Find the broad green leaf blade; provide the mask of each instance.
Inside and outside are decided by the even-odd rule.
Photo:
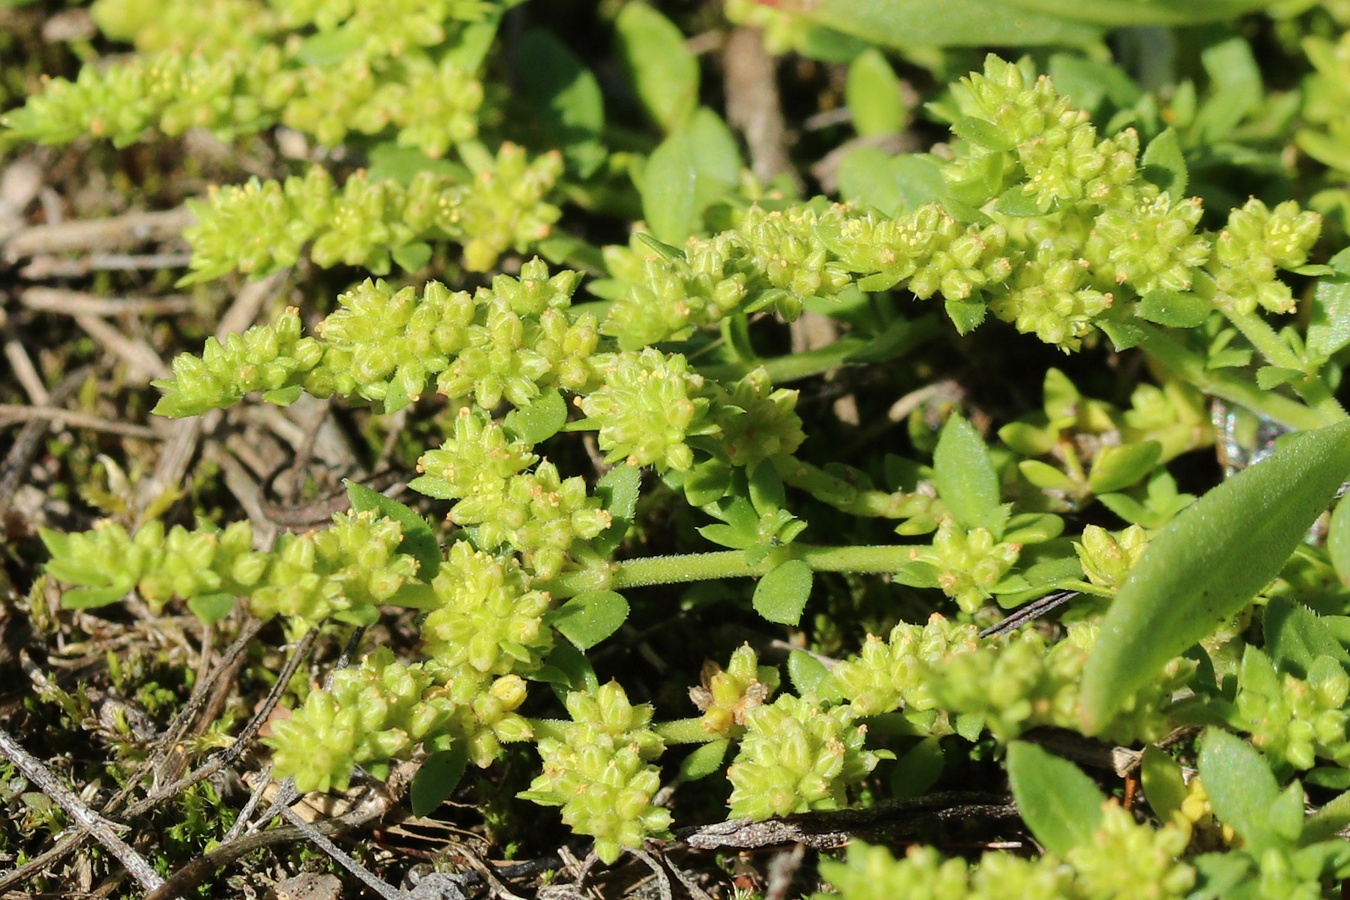
[[[990,516],[999,505],[999,487],[997,477],[984,442],[972,425],[955,413],[948,420],[942,429],[934,455],[934,480],[939,496],[948,506],[957,522],[965,528],[986,527]]]
[[[674,24],[646,3],[631,2],[624,5],[615,22],[620,55],[636,93],[649,115],[667,132],[674,131],[686,122],[697,106],[699,87],[699,69],[697,60],[686,44],[684,36]]]
[[[800,560],[788,560],[771,570],[760,580],[755,589],[752,602],[755,610],[768,621],[786,625],[796,625],[799,621],[812,587],[813,571],[808,564]]]
[[[557,390],[549,390],[542,393],[527,406],[508,413],[505,419],[506,427],[518,437],[532,445],[539,444],[557,434],[566,424],[568,411],[566,402]]]
[[[1075,847],[1089,842],[1100,823],[1106,798],[1092,781],[1075,765],[1051,754],[1031,743],[1015,741],[1008,746],[1007,766],[1011,788],[1023,819],[1036,838],[1048,851],[1062,857]]]
[[[641,470],[636,466],[616,465],[597,482],[595,493],[612,517],[612,524],[592,542],[599,555],[608,556],[620,544],[634,520],[641,483]]]
[[[414,776],[409,788],[411,812],[416,816],[427,816],[453,793],[465,772],[468,760],[467,746],[462,742],[458,740],[450,749],[429,754]]]
[[[1275,777],[1261,754],[1244,740],[1220,729],[1208,729],[1202,739],[1198,768],[1216,817],[1243,837],[1257,855],[1275,839],[1267,822],[1271,807],[1279,800],[1280,790]]]
[[[1350,469],[1350,425],[1349,421],[1284,438],[1270,457],[1227,480],[1182,512],[1154,539],[1125,582],[1101,624],[1099,636],[1087,662],[1082,684],[1081,715],[1084,732],[1092,736],[1107,726],[1124,698],[1149,681],[1170,660],[1229,620],[1281,569],[1314,520],[1327,506]]]
[[[188,607],[199,620],[205,624],[214,624],[223,620],[233,610],[235,603],[234,595],[226,593],[214,593],[188,598],[187,603]]]
[[[579,649],[584,651],[596,645],[617,631],[629,615],[629,604],[619,593],[601,590],[584,593],[574,597],[546,616],[546,620],[551,624]]]

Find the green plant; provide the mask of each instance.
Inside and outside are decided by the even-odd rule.
[[[418,659],[379,647],[308,695],[266,738],[275,770],[302,791],[345,788],[357,767],[384,777],[396,761],[431,754],[411,802],[427,811],[457,788],[468,763],[490,771],[512,743],[533,743],[541,768],[520,797],[551,808],[607,862],[670,833],[676,818],[657,798],[678,746],[688,780],[723,774],[729,815],[757,818],[842,809],[898,785],[936,784],[946,763],[1004,754],[1013,794],[1042,858],[988,854],[977,863],[859,846],[821,871],[846,897],[897,896],[919,883],[931,896],[1125,897],[1140,878],[1160,896],[1312,896],[1349,873],[1341,797],[1305,819],[1303,784],[1349,789],[1350,506],[1337,506],[1324,547],[1304,540],[1350,473],[1350,422],[1336,395],[1350,334],[1350,250],[1322,260],[1322,217],[1277,191],[1206,206],[1234,183],[1204,154],[1272,142],[1261,122],[1295,135],[1279,99],[1244,105],[1225,89],[1261,80],[1247,42],[1227,36],[1204,49],[1216,79],[1202,103],[1178,87],[1161,100],[1116,68],[1069,54],[1010,62],[992,54],[929,107],[954,137],[934,152],[893,157],[858,149],[840,174],[844,200],[796,199],[747,175],[727,125],[698,101],[700,71],[672,22],[644,4],[627,4],[614,23],[636,99],[660,136],[633,155],[609,149],[598,82],[555,35],[532,31],[522,83],[543,137],[510,128],[509,99],[484,86],[493,34],[510,3],[422,3],[397,23],[376,4],[223,4],[214,14],[172,3],[174,29],[102,0],[94,14],[106,36],[135,40],[138,56],[49,85],[7,118],[9,144],[106,137],[121,145],[202,126],[227,139],[281,125],[366,154],[368,170],[313,164],[303,174],[220,189],[195,202],[187,286],[298,267],[359,269],[358,283],[337,295],[175,358],[154,413],[179,419],[260,399],[284,407],[307,395],[422,420],[436,445],[418,448],[409,506],[352,484],[353,512],[260,549],[249,524],[105,523],[86,533],[41,532],[67,607],[104,607],[133,591],[156,608],[180,599],[204,622],[221,623],[235,610],[333,629],[374,624],[389,606],[419,611]],[[878,370],[950,345],[911,297],[940,303],[956,337],[998,329],[1000,345],[1035,339],[1066,354],[1138,354],[1152,375],[1100,400],[1090,379],[1045,366],[1040,406],[1002,419],[996,435],[956,408],[910,414],[908,452],[833,459],[831,424],[786,386],[839,369]],[[747,645],[705,670],[687,718],[646,702],[662,692],[603,679],[602,653],[625,628],[661,621],[678,585],[739,580],[722,603],[684,594],[686,609],[813,632],[811,616],[838,618],[840,576],[876,576],[931,617],[885,613],[885,628],[827,668],[800,648],[786,658],[789,685]],[[886,13],[841,0],[795,14],[731,3],[729,15],[763,21],[783,47],[855,59],[850,85],[895,86],[886,58],[858,44],[934,24],[912,3]],[[1136,745],[1200,725],[1199,785],[1156,749],[1144,755],[1154,824],[1140,823],[1077,769],[1020,739],[1045,726]],[[1180,491],[1168,464],[1215,443],[1205,397],[1222,398],[1293,431],[1264,460],[1197,497]],[[1333,167],[1332,47],[1310,36],[1312,110],[1297,140]],[[1059,630],[981,635],[980,626],[1055,589],[1080,593]],[[1106,27],[1135,22],[1142,4],[1100,2],[1071,19],[1025,4],[1065,44],[1092,43]],[[569,202],[598,215],[646,216],[627,243],[596,247],[566,219]],[[849,335],[814,350],[782,351],[781,324],[827,316]],[[1152,11],[1163,24],[1213,18],[1259,4],[1214,1]],[[979,45],[981,4],[970,0],[939,45]],[[1196,835],[1216,819],[1239,836],[1209,853]],[[1265,171],[1264,148],[1226,158],[1243,174]],[[658,493],[676,527],[664,538],[647,503]],[[675,659],[669,677],[690,684],[703,660]],[[857,127],[878,132],[905,122],[879,109]],[[850,15],[881,17],[887,29],[869,35]],[[174,47],[173,34],[194,35],[196,55]]]

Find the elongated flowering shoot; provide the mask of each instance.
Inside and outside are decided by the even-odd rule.
[[[418,561],[398,549],[404,532],[397,522],[364,511],[335,515],[332,527],[302,534],[283,533],[271,552],[252,551],[252,528],[246,523],[236,523],[221,531],[209,525],[192,532],[177,525],[166,533],[161,522],[150,522],[131,537],[121,526],[109,523],[83,534],[62,535],[45,531],[43,537],[52,556],[47,569],[55,577],[79,588],[66,598],[70,605],[100,606],[112,603],[133,589],[157,607],[174,598],[190,601],[211,596],[243,596],[254,614],[265,619],[279,615],[301,623],[315,624],[330,617],[353,624],[371,624],[379,616],[378,605],[389,602],[417,576]]]

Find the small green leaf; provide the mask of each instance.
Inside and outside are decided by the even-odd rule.
[[[600,556],[609,556],[624,538],[634,519],[640,491],[642,474],[640,468],[624,464],[614,466],[596,482],[595,494],[602,502],[605,510],[611,514],[612,525],[592,542]]]
[[[762,460],[748,478],[748,491],[753,508],[762,516],[783,509],[786,505],[786,495],[782,480],[772,462],[768,460]]]
[[[1062,857],[1075,847],[1088,844],[1100,824],[1106,798],[1094,783],[1077,766],[1027,742],[1015,741],[1008,746],[1007,767],[1011,788],[1023,819],[1036,838],[1048,851]]]
[[[1257,370],[1256,377],[1257,386],[1264,391],[1271,391],[1284,384],[1304,378],[1306,373],[1295,369],[1273,366],[1263,366]]]
[[[558,642],[550,652],[543,666],[536,677],[553,685],[560,698],[564,697],[567,690],[593,693],[599,690],[599,681],[591,663],[583,653],[569,642]]]
[[[130,587],[115,587],[101,588],[77,588],[63,592],[61,596],[61,606],[65,609],[86,609],[95,608],[111,604],[119,601],[130,591]]]
[[[1033,485],[1044,490],[1053,490],[1071,493],[1075,491],[1077,487],[1067,474],[1043,461],[1033,459],[1023,460],[1018,463],[1018,468],[1022,475]]]
[[[954,413],[943,426],[934,454],[934,482],[940,498],[946,503],[957,523],[966,528],[989,527],[991,517],[999,507],[1000,496],[997,476],[984,441],[968,421]]]
[[[713,774],[720,770],[727,751],[730,745],[730,740],[722,739],[707,743],[697,748],[684,759],[680,767],[680,772],[683,778],[691,781],[701,779]]]
[[[1168,821],[1173,813],[1180,809],[1188,794],[1183,771],[1175,759],[1154,745],[1149,745],[1145,749],[1141,759],[1140,776],[1146,799],[1157,818],[1163,822]]]
[[[566,424],[568,413],[567,405],[560,392],[552,389],[540,394],[526,407],[508,413],[505,420],[506,427],[517,437],[532,445],[541,443],[557,434]]]
[[[959,334],[965,335],[972,331],[983,322],[987,312],[987,307],[985,303],[975,299],[960,300],[946,299],[944,303],[944,309],[956,328]]]
[[[939,167],[931,158],[917,154],[888,155],[878,148],[864,146],[850,152],[844,158],[838,169],[838,182],[840,197],[849,202],[869,205],[889,216],[895,217],[946,196],[946,186]]]
[[[1173,201],[1179,202],[1185,199],[1188,180],[1188,170],[1177,132],[1169,126],[1150,142],[1141,157],[1143,177],[1170,195]],[[1158,322],[1165,325],[1172,324],[1167,322]]]
[[[652,154],[645,165],[640,192],[644,217],[653,234],[663,242],[677,244],[682,243],[699,229],[699,213],[696,196],[697,176],[690,137],[685,132],[670,135]],[[640,4],[630,4],[631,9]]]
[[[1314,289],[1309,322],[1306,334],[1306,348],[1310,360],[1325,360],[1350,343],[1350,270],[1350,248],[1335,255],[1330,262],[1338,274],[1321,278]]]
[[[843,699],[833,678],[823,664],[813,655],[805,651],[793,649],[789,654],[787,665],[789,679],[799,695],[812,693],[823,701]]]
[[[631,2],[624,5],[615,21],[619,54],[639,99],[652,119],[667,132],[673,132],[687,121],[698,104],[699,82],[698,61],[687,46],[684,36],[674,24],[646,3]]]
[[[417,576],[420,580],[429,582],[438,573],[442,557],[442,550],[430,525],[427,520],[407,506],[365,486],[349,480],[346,486],[353,509],[357,511],[373,511],[386,518],[392,519],[402,527],[403,533],[397,552],[408,554],[415,558],[419,565]]]
[[[228,593],[215,593],[188,598],[187,606],[198,619],[205,624],[216,624],[228,616],[235,606],[235,596]]]
[[[1124,699],[1148,681],[1169,661],[1228,621],[1281,569],[1314,520],[1327,506],[1350,469],[1350,421],[1285,437],[1271,456],[1219,485],[1176,517],[1161,533],[1154,537],[1107,612],[1085,668],[1082,684],[1082,723],[1086,734],[1098,734],[1109,722]]]
[[[464,743],[457,741],[450,749],[429,754],[415,774],[409,787],[410,808],[414,816],[427,816],[452,794],[462,778],[468,764],[468,753]]]
[[[406,272],[416,272],[426,266],[432,256],[432,248],[428,243],[419,241],[403,245],[392,250],[391,256],[394,262]]]
[[[1213,305],[1194,294],[1174,291],[1158,290],[1149,293],[1142,298],[1136,310],[1138,316],[1152,322],[1170,327],[1181,328],[1194,328],[1204,323],[1213,309]]]
[[[1304,829],[1301,842],[1305,845],[1332,839],[1340,832],[1350,826],[1350,791],[1340,795],[1324,805],[1309,817],[1304,824]],[[1349,774],[1346,769],[1338,769],[1339,772]]]
[[[592,174],[604,160],[605,150],[599,139],[604,126],[604,110],[601,90],[595,77],[579,58],[562,41],[546,30],[534,29],[522,36],[518,57],[526,93],[537,118],[552,139],[552,143],[560,147],[569,167],[578,177],[585,178]]]
[[[779,624],[795,626],[799,621],[812,587],[813,571],[808,564],[800,560],[788,560],[774,568],[762,578],[756,586],[752,601],[755,611],[767,620]]]
[[[1094,459],[1088,482],[1090,489],[1096,494],[1109,493],[1119,491],[1139,481],[1151,472],[1161,456],[1162,446],[1158,441],[1143,441],[1135,443],[1103,448]]]
[[[602,590],[579,594],[545,616],[545,620],[552,625],[580,650],[587,650],[603,641],[619,629],[629,616],[629,605],[624,597],[615,592]]]
[[[1263,630],[1266,641],[1265,649],[1277,669],[1294,675],[1299,678],[1306,678],[1309,669],[1319,657],[1329,657],[1350,666],[1350,655],[1316,613],[1302,604],[1286,598],[1276,597],[1269,600],[1264,613]]]
[[[1350,500],[1344,499],[1339,501],[1332,515],[1327,536],[1326,547],[1335,571],[1343,585],[1350,586]]]
[[[856,132],[862,137],[898,133],[903,130],[908,116],[902,84],[887,60],[878,50],[869,49],[855,58],[849,68],[845,88],[845,98]]]
[[[1208,729],[1202,738],[1198,766],[1199,772],[1217,818],[1234,829],[1258,855],[1266,848],[1280,843],[1270,829],[1269,817],[1271,809],[1279,800],[1280,790],[1275,777],[1261,754],[1245,741],[1221,729]]]
[[[939,780],[945,767],[945,757],[938,737],[927,737],[898,758],[890,783],[892,792],[896,798],[919,797],[928,792]]]

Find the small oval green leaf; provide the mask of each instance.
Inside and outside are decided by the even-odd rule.
[[[1075,847],[1089,843],[1100,823],[1106,798],[1094,783],[1076,766],[1028,742],[1014,741],[1008,747],[1007,766],[1011,788],[1024,821],[1037,839],[1048,851],[1062,857]]]
[[[624,623],[629,613],[629,606],[624,597],[614,591],[592,591],[574,597],[546,616],[546,620],[579,649],[584,651],[596,645],[614,633]]]
[[[461,742],[456,742],[450,749],[429,754],[414,776],[409,788],[410,807],[413,814],[420,817],[428,815],[453,793],[465,772],[468,760],[467,747]]]
[[[788,560],[773,569],[761,579],[755,589],[752,602],[755,610],[768,621],[785,625],[796,625],[799,621],[813,584],[813,571],[808,564],[800,560]]]
[[[999,487],[996,473],[983,440],[970,423],[955,413],[945,422],[934,453],[934,480],[939,496],[947,505],[957,522],[965,528],[987,527],[990,516],[999,505]]]
[[[1277,780],[1261,754],[1244,740],[1223,730],[1208,729],[1202,739],[1198,768],[1216,817],[1243,837],[1256,854],[1269,845],[1273,836],[1268,825],[1268,817],[1280,794]]]
[[[715,773],[720,769],[730,744],[730,740],[722,739],[706,744],[696,749],[681,763],[680,772],[683,777],[688,780],[699,780]]]
[[[1108,724],[1124,699],[1152,678],[1169,661],[1228,621],[1280,570],[1317,516],[1325,509],[1350,469],[1350,421],[1286,437],[1269,458],[1224,482],[1179,514],[1149,545],[1103,619],[1097,642],[1087,661],[1082,684],[1081,714],[1084,733],[1097,734]]]
[[[639,98],[649,115],[668,133],[684,124],[697,106],[699,87],[699,69],[697,59],[687,47],[684,36],[672,22],[645,2],[631,2],[624,5],[615,22],[621,59]]]

